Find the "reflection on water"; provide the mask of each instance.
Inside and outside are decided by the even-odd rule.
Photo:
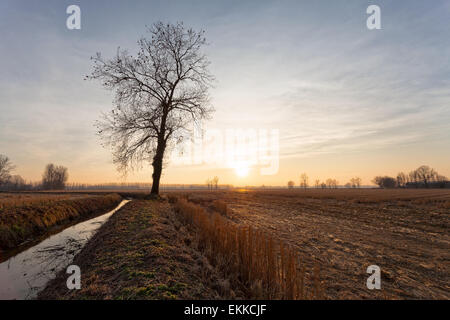
[[[95,233],[102,224],[107,221],[109,217],[130,200],[124,200],[112,211],[92,219],[79,223],[51,236],[38,244],[20,253],[0,264],[0,299],[30,299],[36,297],[37,293],[43,289],[49,280],[53,279],[59,271],[63,269],[69,265],[75,256]]]

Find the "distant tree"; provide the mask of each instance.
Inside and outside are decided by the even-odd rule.
[[[0,154],[0,185],[4,185],[4,184],[8,183],[11,177],[11,174],[15,167],[11,162],[7,156]]]
[[[355,177],[350,179],[350,183],[352,188],[360,188],[362,179],[358,177]]]
[[[322,189],[323,189],[327,188],[327,184],[324,182],[323,181],[320,185]]]
[[[208,178],[206,181],[206,183],[208,190],[211,190],[212,182],[213,181]]]
[[[289,189],[293,189],[295,185],[294,181],[290,180],[292,181],[288,181],[288,185],[287,183]]]
[[[373,182],[379,186],[381,188],[395,188],[396,186],[396,179],[392,177],[386,176],[378,176],[373,179]]]
[[[149,37],[139,39],[138,44],[139,53],[134,57],[125,50],[119,50],[114,58],[105,61],[100,54],[93,58],[95,64],[93,72],[86,78],[100,80],[104,87],[115,91],[115,108],[98,123],[99,133],[113,149],[113,159],[119,170],[124,172],[145,161],[150,161],[153,167],[151,195],[159,195],[159,188],[166,148],[170,145],[181,141],[188,135],[190,123],[198,125],[201,120],[208,117],[210,113],[208,90],[214,80],[208,70],[209,62],[202,50],[206,43],[203,31],[198,32],[186,27],[181,23],[175,24],[165,24],[159,21],[149,28]]]
[[[28,187],[24,179],[19,175],[14,175],[12,176],[11,176],[7,184],[8,185],[8,189],[15,190],[23,190],[27,188]]]
[[[347,188],[352,188],[352,184],[349,182],[344,185],[346,189]]]
[[[320,188],[320,181],[321,180],[317,179],[315,181],[315,188]]]
[[[405,173],[401,172],[399,173],[398,173],[397,177],[396,181],[397,179],[397,186],[399,187],[403,187],[401,188],[405,187],[408,179],[407,180],[407,175]]]
[[[441,187],[445,186],[445,182],[449,180],[446,177],[441,175],[435,170],[428,166],[424,165],[410,172],[406,177],[406,181],[405,186],[410,187],[412,186],[417,188],[422,187],[428,188],[431,187]]]
[[[218,185],[219,179],[217,176],[215,176],[212,181],[212,183],[213,183],[216,190],[218,189]]]
[[[419,167],[419,168],[415,170],[415,175],[417,178],[418,182],[419,182],[423,183],[426,188],[428,187],[430,182],[433,182],[438,175],[436,171],[428,166],[424,165]]]
[[[308,188],[308,183],[309,179],[306,173],[302,173],[300,177],[300,187],[305,189]]]
[[[338,182],[336,179],[332,179],[331,178],[327,179],[325,183],[328,188],[337,188]]]
[[[352,188],[356,188],[356,185],[355,178],[351,178],[350,181],[351,186]]]
[[[68,169],[62,166],[56,166],[53,164],[48,164],[46,167],[43,175],[42,184],[43,189],[48,190],[61,190],[65,188],[66,183],[68,179]]]

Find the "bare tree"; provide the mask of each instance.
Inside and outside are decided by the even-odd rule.
[[[402,188],[406,186],[407,180],[407,175],[405,173],[401,172],[397,175],[397,185],[398,187],[402,187]]]
[[[19,175],[14,175],[10,177],[8,184],[9,189],[16,190],[22,190],[26,188],[27,186],[25,180]]]
[[[133,168],[144,161],[150,161],[153,167],[151,195],[158,195],[165,151],[169,144],[180,142],[188,132],[188,125],[193,122],[198,125],[200,120],[208,117],[212,109],[208,105],[208,90],[213,79],[208,70],[209,62],[201,50],[206,43],[203,31],[197,32],[191,29],[186,29],[182,23],[172,24],[165,24],[158,22],[148,29],[150,37],[138,40],[139,52],[135,58],[125,50],[118,49],[116,56],[109,60],[104,60],[99,52],[94,59],[94,70],[88,79],[99,79],[107,89],[114,90],[116,107],[98,123],[99,134],[106,138],[113,151],[113,159],[119,170],[126,173],[129,168]]]
[[[428,166],[424,165],[416,169],[414,175],[418,181],[418,182],[422,182],[427,189],[428,187],[430,182],[434,181],[437,176],[438,175],[436,171]]]
[[[315,181],[315,188],[319,188],[320,186],[320,181],[321,180],[317,179]]]
[[[360,188],[361,184],[361,180],[362,181],[360,177],[355,177],[350,179],[350,183],[352,188]]]
[[[294,181],[290,180],[292,181],[288,181],[288,187],[289,189],[293,189],[295,185]]]
[[[326,187],[331,188],[337,188],[338,184],[338,181],[336,179],[332,179],[330,178],[326,180],[325,185]]]
[[[212,182],[216,190],[218,189],[218,185],[219,179],[216,175],[212,180]]]
[[[66,183],[68,179],[68,171],[66,167],[60,166],[56,166],[53,164],[48,164],[45,169],[43,176],[42,183],[43,188],[47,190],[60,190],[65,188]]]
[[[15,167],[7,156],[0,154],[0,185],[6,184],[10,179],[11,177],[11,173],[15,168]]]
[[[306,173],[302,173],[300,177],[300,187],[306,189],[308,187],[308,183],[309,179]]]
[[[333,180],[333,186],[336,190],[338,188],[339,182],[338,180],[334,179]]]

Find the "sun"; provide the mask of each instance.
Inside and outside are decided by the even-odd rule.
[[[239,163],[241,164],[236,164],[234,167],[236,175],[240,177],[246,177],[248,175],[249,171],[249,167],[245,164]]]

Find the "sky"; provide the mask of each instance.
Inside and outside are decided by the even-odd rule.
[[[298,183],[301,172],[309,174],[310,182],[333,178],[344,184],[357,175],[368,186],[375,175],[395,175],[401,171],[408,172],[426,163],[445,176],[450,175],[450,1],[270,1],[102,1],[49,1],[1,0],[0,7],[0,153],[8,156],[17,167],[15,173],[33,181],[39,180],[46,164],[50,162],[68,167],[70,182],[89,183],[112,182],[151,182],[151,165],[145,162],[140,170],[122,177],[112,162],[111,150],[102,146],[93,123],[112,108],[113,93],[103,89],[98,82],[82,80],[93,69],[90,57],[100,51],[104,57],[112,57],[119,46],[135,53],[138,39],[146,34],[146,27],[158,21],[174,23],[180,21],[196,30],[204,29],[209,45],[204,49],[211,63],[210,69],[216,80],[210,93],[215,111],[212,118],[204,123],[204,130],[225,134],[226,130],[275,130],[278,134],[277,167],[269,174],[262,174],[260,166],[209,162],[180,163],[168,157],[161,183],[204,183],[209,177],[218,176],[220,183],[238,185],[285,185],[289,179]],[[68,30],[66,8],[73,3],[81,8],[81,30]],[[366,8],[373,3],[381,8],[381,30],[368,30]]]

